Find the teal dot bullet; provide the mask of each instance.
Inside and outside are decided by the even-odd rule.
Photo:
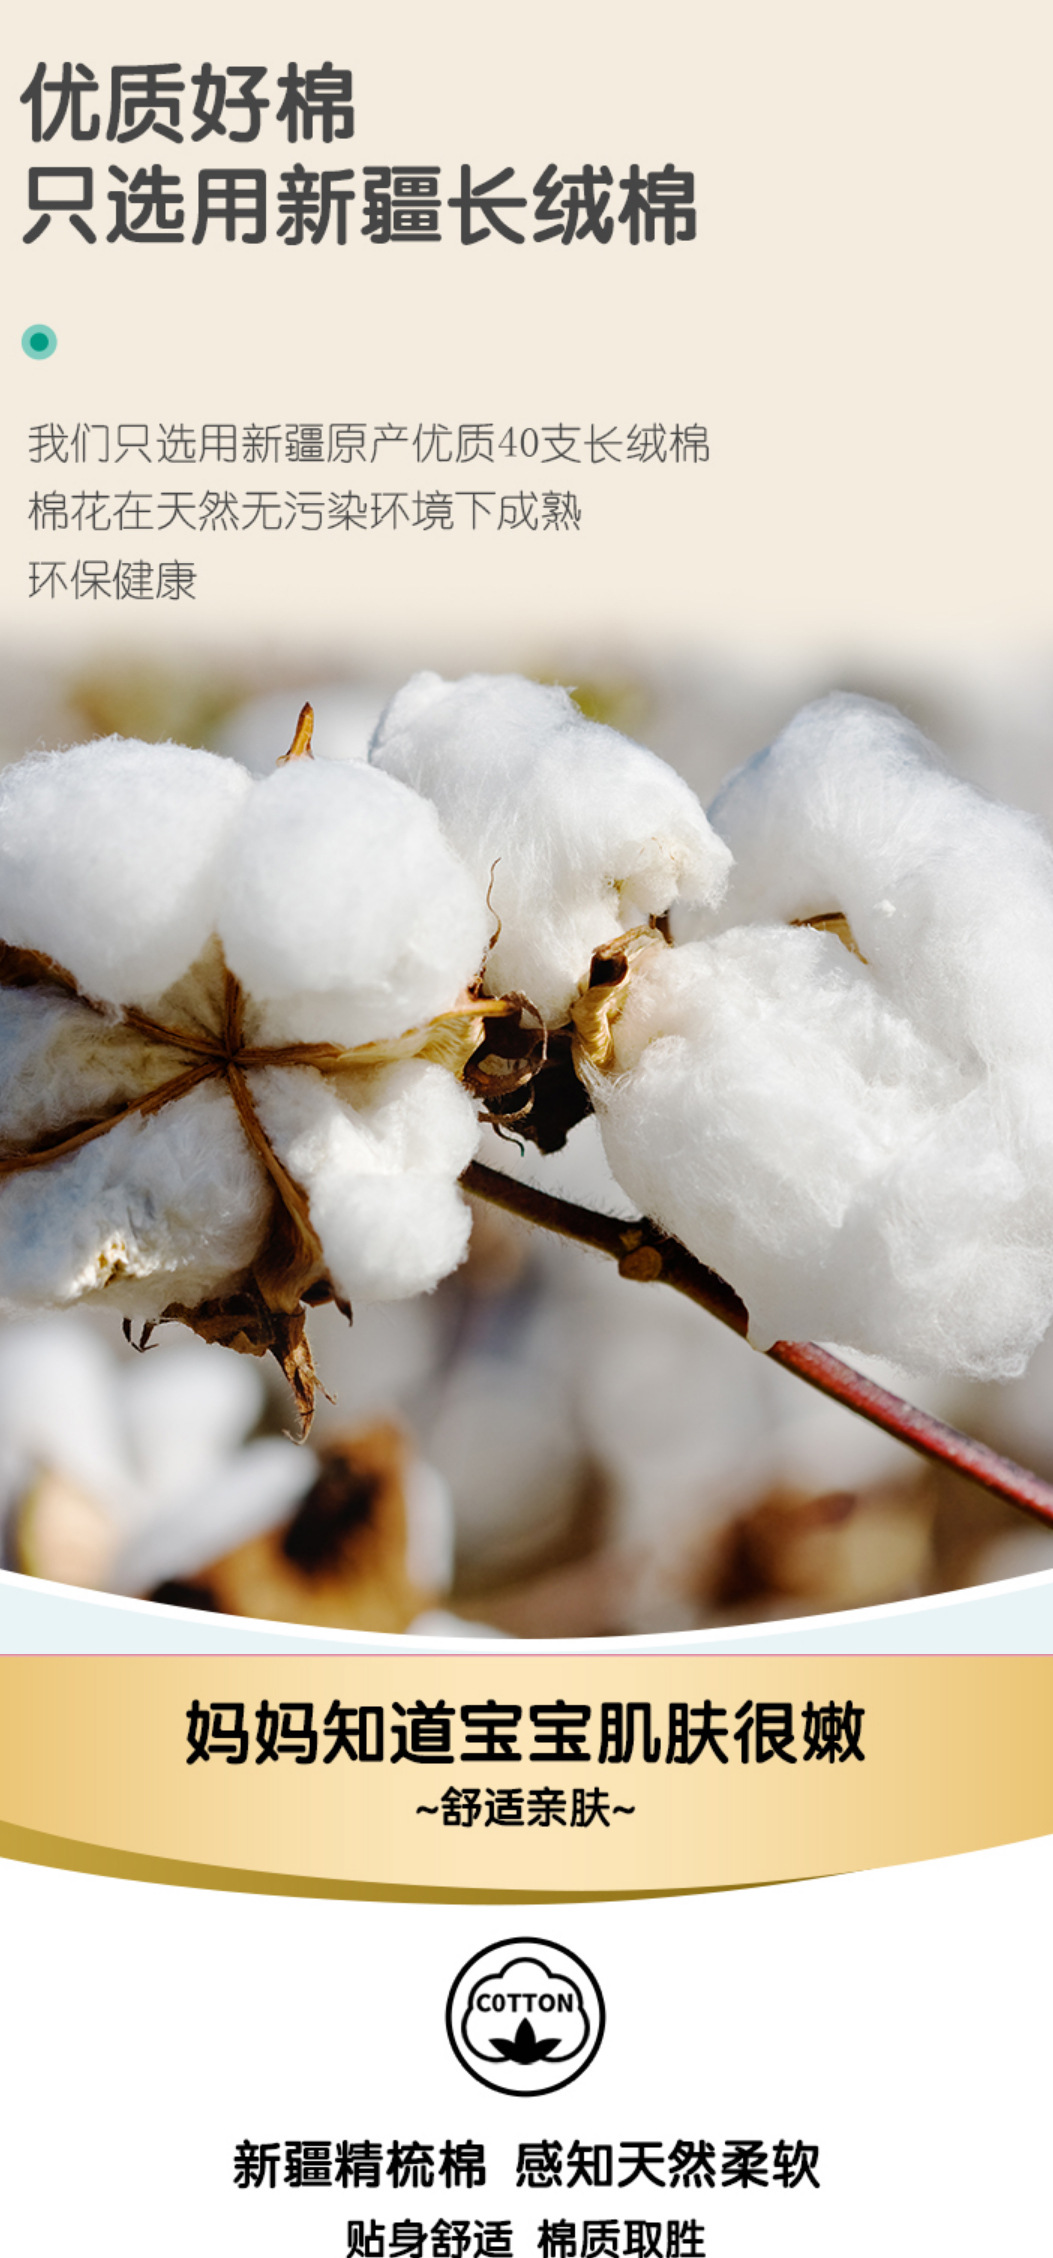
[[[51,356],[56,349],[58,341],[55,332],[48,325],[41,323],[33,323],[24,331],[21,340],[23,349],[29,357],[35,360],[42,360]]]

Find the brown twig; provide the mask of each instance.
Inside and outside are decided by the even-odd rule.
[[[481,1163],[472,1163],[460,1179],[466,1191],[531,1223],[615,1259],[622,1275],[641,1282],[664,1281],[745,1339],[748,1329],[748,1310],[729,1285],[648,1220],[628,1222],[606,1216],[513,1179]],[[1053,1487],[1031,1472],[883,1388],[814,1343],[778,1341],[766,1353],[775,1362],[920,1453],[985,1488],[1047,1526],[1053,1527]]]

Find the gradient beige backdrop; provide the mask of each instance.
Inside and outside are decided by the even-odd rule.
[[[1053,1711],[1053,1660],[1047,1657],[598,1658],[419,1656],[362,1658],[10,1657],[0,1659],[0,1711],[16,1722],[0,1754],[0,1855],[167,1883],[306,1894],[456,1898],[596,1896],[739,1887],[942,1857],[1053,1832],[1053,1784],[1048,1759]],[[443,1767],[395,1761],[392,1704],[487,1702],[519,1704],[521,1763],[458,1760]],[[648,1701],[664,1749],[668,1703],[710,1699],[721,1713],[728,1764],[703,1753],[696,1764],[597,1764],[601,1702]],[[449,1786],[491,1789],[561,1788],[598,1787],[628,1812],[588,1826],[447,1826],[436,1807]],[[243,1702],[250,1743],[246,1765],[188,1760],[187,1715],[194,1702]],[[589,1763],[531,1763],[530,1704],[563,1701],[590,1705]],[[319,1746],[315,1763],[257,1761],[256,1710],[282,1702],[313,1702]],[[740,1762],[734,1714],[745,1701],[793,1704],[798,1762]],[[334,1698],[344,1705],[381,1704],[387,1712],[384,1762],[323,1761],[331,1745],[320,1729]],[[863,1710],[862,1761],[804,1761],[803,1708],[850,1701]]]
[[[90,12],[61,0],[8,33],[2,149],[7,236],[14,245],[6,353],[1,632],[65,656],[120,635],[170,651],[194,642],[332,645],[446,656],[459,665],[560,632],[678,648],[695,641],[766,656],[1038,647],[1049,630],[1049,93],[1053,22],[1036,0],[714,0],[639,8],[625,0],[573,0],[559,12],[416,0],[386,10],[319,0],[304,10],[188,3],[167,23],[121,0]],[[693,167],[700,223],[693,246],[546,245],[460,247],[449,211],[441,247],[376,249],[357,234],[349,245],[178,248],[86,245],[58,220],[34,246],[22,248],[30,132],[18,98],[38,61],[174,61],[286,66],[291,52],[302,66],[329,58],[355,69],[356,137],[328,162],[441,162],[448,194],[462,158],[481,176],[511,162],[527,189],[546,163]],[[205,579],[198,605],[125,606],[117,621],[88,606],[27,604],[27,424],[57,420],[460,420],[706,423],[713,452],[706,468],[640,467],[582,474],[583,534],[532,539],[337,535],[198,543]],[[163,160],[190,175],[230,143],[71,146],[61,133],[36,159],[97,163],[103,230],[108,162]],[[289,150],[272,112],[263,139],[225,160],[281,166],[321,145]],[[24,326],[44,319],[59,333],[55,357],[32,365],[18,346]]]

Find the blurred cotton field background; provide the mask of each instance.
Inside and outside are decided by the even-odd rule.
[[[537,1638],[671,1630],[860,1606],[1053,1567],[1053,1537],[806,1389],[665,1288],[630,1283],[603,1261],[478,1207],[468,1262],[428,1297],[362,1308],[350,1330],[333,1307],[311,1315],[315,1360],[323,1387],[309,1447],[287,1439],[288,1400],[278,1371],[163,1326],[145,1356],[133,1355],[109,1314],[71,1314],[0,1330],[0,1491],[5,1565],[25,1572],[195,1607],[380,1631],[484,1629]],[[770,740],[802,703],[837,685],[888,700],[911,715],[968,781],[1053,823],[1053,665],[984,665],[974,658],[916,671],[735,669],[698,659],[639,665],[609,654],[508,651],[498,664],[573,686],[583,710],[653,747],[709,802],[728,771]],[[74,679],[11,665],[2,757],[112,732],[211,747],[265,774],[289,745],[302,701],[313,702],[317,758],[361,759],[386,698],[421,660],[408,650],[404,669],[381,678],[325,666],[108,669]],[[890,1374],[891,1384],[1045,1475],[1053,1477],[1053,1339],[1046,1339],[1023,1378],[1008,1384],[918,1383]],[[630,1214],[590,1119],[549,1162],[486,1130],[481,1158],[611,1214]]]

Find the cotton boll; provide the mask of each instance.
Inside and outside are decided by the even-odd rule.
[[[114,1026],[76,1000],[39,990],[0,990],[0,1140],[28,1145],[75,1122],[98,1118],[142,1097],[178,1072],[185,1062],[168,1049],[149,1043],[132,1029]]]
[[[484,899],[442,837],[433,808],[392,778],[355,763],[341,768],[300,759],[255,786],[229,849],[218,928],[230,968],[257,1002],[269,1005],[262,1036],[265,1041],[325,1040],[349,1046],[399,1034],[450,1007],[480,967],[490,927]]]
[[[334,1179],[329,1185],[318,1184],[315,1213],[335,1286],[351,1300],[397,1299],[430,1290],[465,1258],[470,1230],[470,1216],[453,1183],[429,1175],[404,1173],[370,1178],[356,1178],[343,1193]]]
[[[398,1298],[429,1290],[464,1258],[471,1219],[454,1181],[476,1148],[478,1130],[468,1094],[441,1067],[410,1061],[376,1073],[341,1077],[341,1088],[353,1098],[348,1104],[312,1069],[254,1071],[251,1084],[260,1119],[283,1164],[307,1193],[332,1285],[351,1302]]]
[[[677,896],[715,904],[725,883],[729,858],[687,785],[656,756],[611,729],[585,720],[566,692],[513,677],[474,676],[454,685],[421,673],[397,694],[382,717],[370,751],[373,764],[426,796],[437,808],[444,832],[490,901],[499,933],[489,956],[486,979],[491,993],[525,992],[551,1025],[565,1018],[596,947],[667,909]]]
[[[880,1354],[917,1371],[955,1370],[988,1378],[1019,1370],[1048,1320],[1053,1293],[1053,1201],[1024,1126],[993,1092],[973,1051],[951,1056],[924,1039],[860,963],[829,935],[755,925],[672,951],[655,950],[642,962],[615,1030],[616,1074],[595,1083],[606,1148],[614,1173],[642,1208],[733,1284],[748,1306],[754,1344],[812,1336]]]
[[[1053,1045],[1053,852],[1038,820],[990,800],[944,771],[918,729],[891,708],[838,693],[803,709],[768,749],[730,778],[709,810],[711,821],[734,852],[734,870],[718,914],[704,921],[707,931],[761,919],[806,918],[836,909],[846,914],[873,981],[932,1042],[966,1065],[972,1052],[999,1073],[1025,1071]],[[1029,1102],[1053,1128],[1053,1086],[1041,1070],[1031,1075]]]
[[[319,769],[304,760],[261,786],[220,766],[245,811],[211,873],[229,953],[215,928],[201,933],[137,1027],[98,1003],[57,993],[44,965],[34,986],[0,993],[0,1139],[0,1278],[9,1312],[103,1296],[126,1314],[152,1320],[176,1303],[194,1325],[200,1303],[254,1289],[237,1310],[239,1342],[262,1354],[281,1339],[265,1313],[317,1279],[308,1225],[298,1274],[248,1276],[272,1218],[276,1188],[262,1137],[251,1144],[238,1117],[244,1054],[331,1040],[341,1049],[400,1034],[454,1006],[481,962],[489,917],[425,801],[368,767]],[[310,1068],[292,1070],[293,1086],[328,1103],[328,1150],[304,1150],[303,1182],[318,1193],[315,1226],[324,1233],[336,1292],[403,1296],[432,1285],[463,1255],[469,1221],[453,1183],[478,1141],[473,1103],[448,1070],[411,1060],[388,1081],[378,1070],[342,1077],[339,1094]],[[149,749],[133,747],[127,803],[136,811],[155,772]],[[125,782],[127,747],[102,749]],[[16,959],[4,972],[21,980],[35,969]],[[291,1376],[298,1344],[290,1342],[283,1362]],[[134,919],[125,944],[136,955]]]
[[[228,831],[252,787],[248,776],[234,764],[205,751],[112,738],[62,752],[30,757],[0,774],[0,939],[42,952],[69,970],[85,992],[116,1005],[143,1004],[174,982],[204,948],[217,915],[217,864]]]
[[[351,1107],[385,1156],[386,1165],[441,1175],[459,1176],[477,1151],[480,1132],[474,1105],[467,1091],[443,1068],[425,1060],[406,1060],[383,1070],[341,1075],[333,1079],[333,1087]]]
[[[990,1090],[980,1088],[943,1116],[919,1145],[901,1154],[884,1183],[871,1185],[848,1220],[840,1253],[843,1313],[826,1330],[836,1339],[876,1348],[913,1372],[958,1372],[982,1378],[1006,1378],[1020,1372],[1048,1326],[1053,1309],[1053,1212],[1050,1144],[1035,1146]],[[863,1338],[856,1310],[865,1300],[870,1337]]]
[[[129,1314],[154,1319],[173,1300],[192,1306],[223,1289],[246,1268],[258,1250],[270,1212],[271,1192],[251,1155],[228,1092],[208,1082],[150,1117],[129,1117],[66,1158],[12,1176],[0,1185],[0,1278],[6,1310],[16,1312],[105,1294],[112,1304]]]
[[[615,1033],[616,1061],[625,1078],[600,1090],[608,1155],[626,1189],[734,1284],[748,1304],[755,1343],[811,1334],[886,1355],[909,1369],[1001,1377],[1020,1370],[1053,1310],[1053,853],[1033,819],[986,801],[939,769],[919,733],[897,713],[862,700],[834,696],[804,710],[770,749],[729,779],[710,814],[736,856],[725,902],[701,924],[718,937],[643,964]],[[864,963],[833,938],[767,922],[812,918],[845,914]]]

